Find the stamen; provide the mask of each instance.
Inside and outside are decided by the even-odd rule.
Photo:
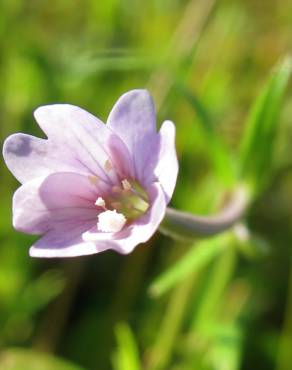
[[[108,232],[112,233],[119,232],[124,226],[127,220],[125,216],[121,213],[119,213],[115,210],[108,210],[104,212],[103,212],[98,215],[98,221],[97,225],[98,229],[99,230],[103,232]]]
[[[112,187],[112,191],[116,193],[119,193],[123,190],[118,186],[116,185]]]
[[[97,185],[98,181],[99,183],[99,178],[96,176],[92,175],[88,175],[88,178],[90,182],[94,185]]]
[[[106,205],[104,199],[102,197],[98,197],[95,203],[95,205],[101,207],[105,209],[107,207],[105,207]]]
[[[98,197],[95,203],[96,206],[101,207],[105,212],[107,209],[106,204],[103,198],[102,197]]]
[[[132,187],[130,183],[127,179],[123,179],[125,180],[122,180],[122,185],[124,190],[131,190]]]
[[[104,168],[106,172],[110,172],[112,169],[113,168],[111,162],[107,159],[104,164]]]

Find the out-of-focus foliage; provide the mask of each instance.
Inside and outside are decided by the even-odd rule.
[[[60,360],[53,356],[45,354],[41,354],[31,350],[19,349],[10,349],[10,350],[2,352],[0,356],[0,365],[2,370],[53,370],[82,370],[81,367],[70,364],[64,360]]]
[[[291,60],[287,58],[281,65],[277,67],[273,74],[266,85],[263,91],[256,100],[254,106],[252,107],[250,115],[242,142],[242,157],[240,162],[241,172],[244,180],[252,182],[252,187],[261,189],[262,185],[269,178],[271,162],[273,158],[274,148],[274,144],[276,137],[278,122],[278,117],[283,95],[286,89],[290,77],[291,67]]]
[[[114,369],[119,370],[127,369],[130,370],[140,370],[141,368],[139,357],[139,353],[135,339],[130,329],[127,325],[123,323],[119,323],[116,328],[116,334],[118,345],[117,350],[113,357]]]
[[[292,101],[288,59],[282,59],[292,50],[292,1],[254,0],[106,0],[44,1],[1,0],[0,5],[0,107],[0,139],[18,131],[43,136],[31,116],[36,106],[64,101],[83,107],[105,120],[113,103],[124,91],[141,87],[150,89],[157,106],[159,123],[164,119],[173,119],[177,128],[177,149],[180,162],[180,172],[172,206],[201,214],[209,214],[219,209],[227,193],[240,183],[252,187],[250,206],[243,222],[225,234],[187,246],[157,234],[149,243],[139,247],[130,256],[121,256],[111,252],[69,260],[33,260],[28,255],[28,248],[35,238],[16,233],[11,226],[11,197],[18,184],[1,161],[0,168],[0,369],[39,370],[43,369],[132,370],[290,370],[292,361],[292,288],[291,257],[292,235]],[[65,362],[54,359],[56,355]]]

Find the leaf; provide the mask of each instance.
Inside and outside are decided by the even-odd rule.
[[[210,352],[209,356],[212,362],[216,364],[218,369],[238,370],[241,366],[241,361],[243,349],[242,343],[243,341],[243,334],[241,328],[235,321],[234,323],[221,325],[219,324],[213,326],[214,335],[215,342]]]
[[[118,347],[114,355],[113,360],[114,370],[140,370],[141,368],[139,357],[139,353],[137,344],[134,336],[129,326],[125,323],[119,323],[116,327],[115,331],[118,344]]]
[[[150,294],[154,296],[159,296],[165,293],[193,272],[203,267],[216,257],[222,250],[225,246],[229,233],[225,233],[209,239],[197,242],[191,246],[189,251],[176,263],[156,278],[149,288]]]
[[[16,348],[12,348],[4,351],[0,353],[0,369],[3,370],[83,370],[82,368],[73,364],[63,360],[51,355],[42,353],[32,350]]]
[[[291,58],[286,58],[276,67],[251,109],[248,117],[244,134],[241,145],[240,158],[241,177],[251,185],[252,189],[255,190],[263,185],[269,176],[272,160],[280,107],[289,78],[291,70]]]
[[[37,279],[33,281],[23,289],[18,298],[18,304],[16,308],[16,311],[26,312],[30,314],[37,312],[44,307],[56,297],[61,293],[64,288],[65,284],[65,279],[61,272],[57,270],[52,269],[45,272]]]
[[[179,91],[183,94],[194,110],[197,116],[198,121],[206,139],[206,143],[208,150],[207,152],[209,156],[215,172],[217,176],[225,185],[229,186],[234,185],[236,179],[235,174],[234,167],[232,161],[231,155],[230,153],[218,135],[215,129],[214,124],[208,112],[200,100],[184,86],[178,86]]]

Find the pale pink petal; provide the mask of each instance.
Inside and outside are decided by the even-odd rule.
[[[162,126],[159,132],[160,140],[160,147],[159,160],[154,171],[154,173],[158,179],[166,195],[167,203],[171,199],[175,186],[179,169],[178,164],[175,145],[175,128],[174,124],[170,121],[165,121]]]
[[[153,101],[147,90],[133,90],[123,95],[122,95],[114,106],[108,118],[107,125],[112,130],[123,140],[130,152],[134,166],[137,179],[141,182],[144,182],[146,165],[151,155],[152,155],[151,160],[156,156],[156,160],[158,160],[159,140],[156,131],[156,116]]]
[[[122,140],[115,135],[112,135],[108,142],[108,150],[110,154],[111,162],[114,168],[120,176],[120,179],[124,179],[127,178],[131,179],[135,178],[135,173],[134,164],[128,149]]]
[[[58,147],[55,143],[47,140],[24,134],[18,133],[10,136],[5,140],[3,148],[3,155],[7,166],[17,179],[22,183],[26,182],[38,177],[45,176],[51,173],[58,172],[72,171],[77,172],[86,172],[84,169],[76,159],[74,159],[70,151],[68,152],[67,146]]]
[[[53,258],[55,257],[59,258],[64,257],[71,257],[94,254],[110,249],[110,245],[105,242],[101,242],[97,244],[90,242],[84,242],[81,236],[85,229],[89,229],[92,225],[89,223],[81,226],[76,226],[72,229],[68,229],[63,231],[49,231],[30,248],[29,252],[30,256],[35,257]]]
[[[47,232],[49,230],[63,230],[68,225],[75,226],[90,222],[93,227],[96,222],[98,212],[94,204],[99,194],[96,185],[92,183],[88,177],[82,175],[71,173],[56,173],[45,177],[38,178],[24,184],[15,193],[13,199],[13,224],[16,229],[31,234],[39,234]]]
[[[78,107],[66,104],[54,104],[56,105],[42,106],[35,111],[35,117],[41,128],[52,142],[56,145],[70,151],[73,158],[78,161],[88,172],[98,176],[111,184],[118,181],[116,172],[110,162],[111,158],[108,149],[108,143],[114,134],[100,120],[84,110]],[[119,138],[114,139],[119,141]]]

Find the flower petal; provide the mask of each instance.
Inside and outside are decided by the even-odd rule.
[[[71,173],[57,173],[44,177],[40,177],[24,184],[15,193],[13,199],[13,224],[16,229],[31,234],[39,234],[47,232],[49,230],[58,230],[61,232],[67,227],[80,227],[89,222],[92,226],[96,223],[97,211],[94,204],[99,194],[96,185],[92,183],[88,177],[82,175]],[[88,229],[87,225],[83,231]]]
[[[109,248],[123,254],[129,254],[138,244],[146,242],[154,233],[157,229],[164,216],[166,208],[166,202],[164,192],[159,183],[153,183],[148,190],[148,193],[152,204],[151,207],[147,213],[135,221],[129,226],[117,233],[107,233],[97,232],[96,226],[83,234],[83,240],[89,242],[95,242],[98,248],[101,242],[102,247],[106,242]]]
[[[133,161],[128,149],[124,143],[117,135],[113,135],[109,140],[108,145],[108,149],[110,154],[111,162],[114,168],[119,175],[121,179],[128,178],[135,178],[134,162]]]
[[[133,90],[123,95],[122,95],[114,106],[108,118],[107,126],[115,132],[123,141],[129,150],[135,165],[136,178],[142,182],[144,175],[145,165],[151,153],[153,157],[158,152],[159,144],[158,138],[156,132],[156,116],[153,101],[147,90]]]
[[[98,176],[105,181],[111,184],[118,181],[114,170],[110,163],[110,155],[107,148],[109,142],[113,134],[101,121],[81,108],[67,104],[58,104],[40,107],[34,113],[37,121],[50,140],[61,147],[71,151],[71,156],[80,162],[81,165],[90,173]]]
[[[160,140],[160,147],[159,160],[155,169],[154,172],[158,179],[164,190],[166,195],[167,203],[169,202],[173,193],[175,186],[179,169],[178,164],[175,145],[175,128],[174,124],[170,121],[165,121],[161,127],[159,132]]]
[[[77,161],[73,159],[71,153],[68,153],[67,147],[59,148],[54,143],[47,140],[24,134],[18,133],[10,136],[5,140],[3,148],[3,155],[7,166],[17,179],[22,183],[29,181],[35,178],[47,175],[54,172],[75,171],[79,168],[79,172],[82,172],[82,166]]]
[[[84,231],[84,227],[90,228],[92,226],[90,224],[86,225],[82,225],[82,227],[75,227],[72,229],[67,229],[66,232],[57,231],[49,231],[30,248],[29,253],[31,257],[42,257],[46,258],[61,257],[72,257],[92,254],[101,252],[106,250],[111,247],[105,242],[101,242],[97,244],[90,242],[84,242],[81,236]]]

